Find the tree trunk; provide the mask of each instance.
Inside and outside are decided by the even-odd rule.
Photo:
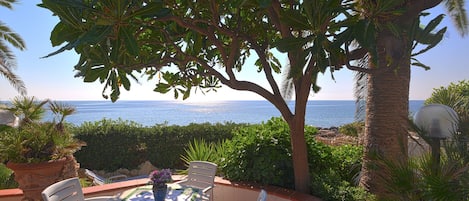
[[[382,32],[378,36],[377,42],[378,52],[378,65],[370,64],[374,72],[369,74],[365,131],[364,142],[364,151],[362,173],[360,180],[360,185],[364,187],[369,191],[375,194],[380,198],[386,197],[386,188],[383,184],[382,179],[386,179],[386,175],[382,175],[382,171],[377,168],[376,154],[393,161],[407,160],[407,136],[409,115],[408,108],[410,73],[410,49],[405,36],[400,38],[390,33]],[[392,58],[391,62],[388,58]]]
[[[289,122],[290,130],[291,141],[292,153],[292,158],[294,171],[295,183],[295,190],[305,193],[310,193],[310,182],[309,167],[307,153],[307,148],[304,133],[304,115],[302,119],[296,115],[293,117],[293,121]]]

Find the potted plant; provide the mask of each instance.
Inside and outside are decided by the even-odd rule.
[[[170,169],[163,169],[159,170],[155,170],[151,172],[149,177],[151,181],[150,181],[153,186],[153,188],[152,188],[155,201],[161,201],[165,200],[166,195],[167,191],[167,183],[172,182],[172,178]]]
[[[7,167],[13,170],[15,175],[15,179],[18,183],[24,194],[24,200],[41,200],[41,193],[44,188],[56,182],[64,179],[78,176],[77,169],[80,167],[73,156],[73,154],[86,144],[75,138],[69,131],[65,122],[65,117],[74,113],[76,108],[57,102],[48,100],[38,101],[33,97],[16,97],[11,101],[12,107],[1,108],[11,112],[19,118],[19,123],[9,124],[16,126],[0,125],[0,162],[5,163]],[[41,121],[47,110],[43,107],[48,104],[48,108],[55,116],[53,120],[49,121]]]

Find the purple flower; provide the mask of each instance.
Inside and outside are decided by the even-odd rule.
[[[171,172],[170,169],[162,169],[160,170],[154,170],[154,171],[150,173],[149,177],[154,187],[155,186],[158,188],[162,188],[164,187],[166,183],[172,182]]]

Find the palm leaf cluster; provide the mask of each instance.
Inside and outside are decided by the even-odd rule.
[[[0,75],[6,78],[13,87],[22,95],[26,95],[26,88],[24,83],[13,71],[17,67],[15,54],[13,54],[8,45],[10,45],[21,50],[25,50],[25,44],[19,35],[14,32],[4,23],[0,19]],[[0,5],[7,8],[12,9],[12,4],[16,2],[16,0],[0,0]]]

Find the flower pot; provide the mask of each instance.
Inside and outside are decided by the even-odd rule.
[[[60,160],[47,162],[37,163],[18,163],[8,162],[6,166],[14,171],[15,177],[15,181],[18,181],[19,187],[23,192],[24,196],[22,200],[33,201],[42,200],[41,193],[45,188],[52,184],[62,180],[66,178],[77,177],[77,164],[73,156],[71,157],[67,157]]]
[[[164,185],[164,187],[160,187],[154,186],[153,187],[152,191],[153,189],[154,200],[157,201],[164,201],[166,196],[167,190],[167,185]]]

